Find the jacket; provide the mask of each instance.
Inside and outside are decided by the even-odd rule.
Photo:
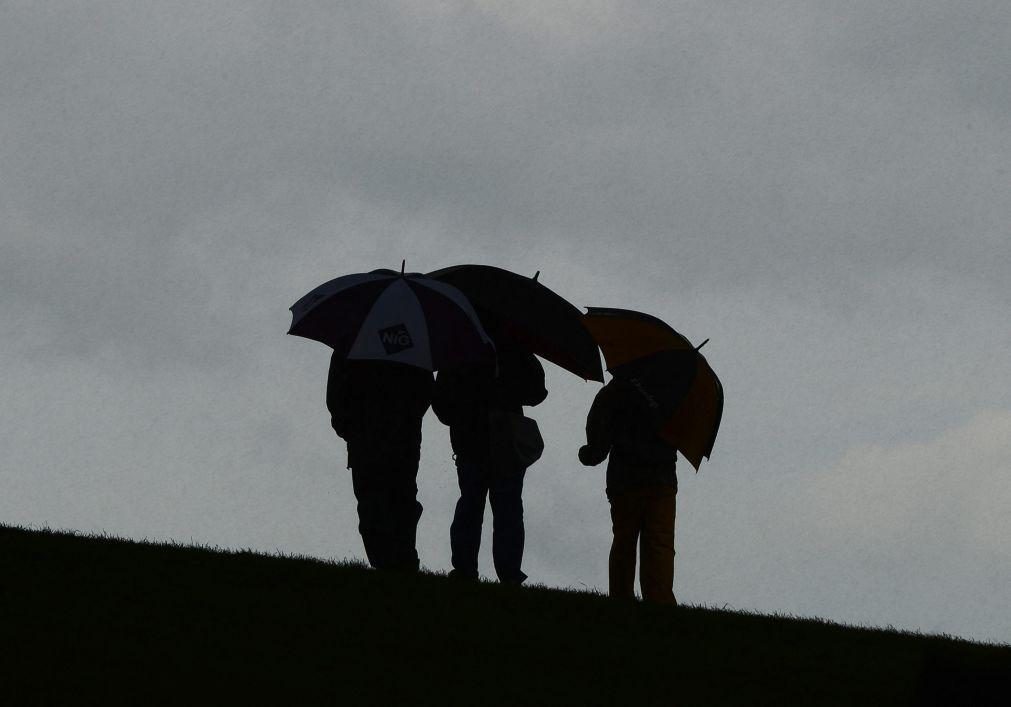
[[[646,400],[638,390],[622,379],[613,379],[597,393],[587,417],[586,426],[587,443],[579,452],[580,462],[593,467],[607,458],[606,491],[608,499],[627,490],[654,484],[670,484],[677,489],[676,466],[676,450],[659,437]]]
[[[457,367],[440,371],[435,380],[432,407],[439,420],[449,426],[452,446],[456,456],[471,461],[483,461],[489,456],[489,410],[498,410],[521,413],[523,406],[535,406],[547,397],[543,367],[534,355],[528,352],[500,347],[496,364],[492,363]]]
[[[348,443],[348,467],[372,464],[418,464],[420,456],[422,418],[431,404],[433,380],[431,372],[409,365],[377,361],[345,361],[335,353],[331,359],[327,388],[326,402],[334,431]]]

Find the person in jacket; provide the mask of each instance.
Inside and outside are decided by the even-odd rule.
[[[527,577],[521,568],[525,536],[522,499],[525,467],[507,455],[493,454],[493,435],[503,431],[491,429],[490,417],[495,410],[522,414],[522,406],[534,406],[545,400],[544,369],[534,355],[491,333],[496,344],[497,358],[495,362],[441,370],[436,377],[432,407],[440,421],[449,426],[460,492],[450,530],[453,569],[449,575],[456,578],[478,579],[478,558],[486,499],[490,501],[493,517],[492,555],[497,576],[502,583],[521,584]]]
[[[380,361],[346,361],[335,353],[331,358],[326,399],[334,431],[345,440],[359,519],[359,529],[370,564],[375,568],[418,571],[419,563],[416,542],[417,525],[423,510],[417,499],[417,475],[420,456],[422,418],[431,404],[433,380],[431,372],[409,365]]]
[[[640,587],[645,600],[662,604],[677,604],[673,593],[675,504],[677,488],[676,467],[676,450],[658,437],[650,412],[650,401],[641,389],[622,379],[613,378],[596,395],[586,421],[587,443],[579,449],[578,458],[585,466],[595,466],[609,457],[606,474],[606,492],[611,508],[613,538],[609,558],[609,593],[611,597],[633,598],[637,542],[640,550]]]

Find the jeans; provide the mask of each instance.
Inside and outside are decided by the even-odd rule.
[[[453,568],[461,575],[474,578],[478,577],[478,560],[486,498],[490,500],[493,517],[492,553],[496,572],[500,582],[520,584],[528,577],[521,569],[525,535],[523,520],[522,492],[525,468],[517,468],[506,471],[495,470],[486,462],[470,461],[458,458],[456,463],[460,493],[450,531]]]

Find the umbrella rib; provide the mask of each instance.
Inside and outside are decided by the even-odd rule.
[[[430,371],[433,367],[434,363],[432,360],[432,334],[427,319],[424,315],[424,309],[421,302],[409,281],[405,281],[405,285],[413,301],[421,315],[419,318],[425,331],[425,341],[427,344],[427,354]]]

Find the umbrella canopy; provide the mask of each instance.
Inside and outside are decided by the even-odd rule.
[[[584,322],[603,352],[608,369],[614,376],[628,381],[642,393],[652,410],[659,435],[678,450],[698,470],[703,457],[709,458],[719,429],[724,401],[722,385],[704,357],[688,340],[660,319],[647,314],[631,310],[590,307],[584,317]]]
[[[407,364],[432,371],[446,366],[482,360],[494,356],[494,348],[477,315],[465,296],[452,286],[428,278],[418,273],[403,273],[382,269],[370,272],[339,277],[315,288],[291,306],[292,323],[288,333],[322,342],[349,360],[376,360]]]
[[[603,376],[597,344],[584,325],[581,312],[564,298],[537,281],[537,276],[530,278],[494,266],[468,264],[449,267],[427,273],[429,277],[456,287],[466,295],[479,311],[491,313],[501,326],[496,334],[511,339],[526,349],[585,379],[603,382]]]

